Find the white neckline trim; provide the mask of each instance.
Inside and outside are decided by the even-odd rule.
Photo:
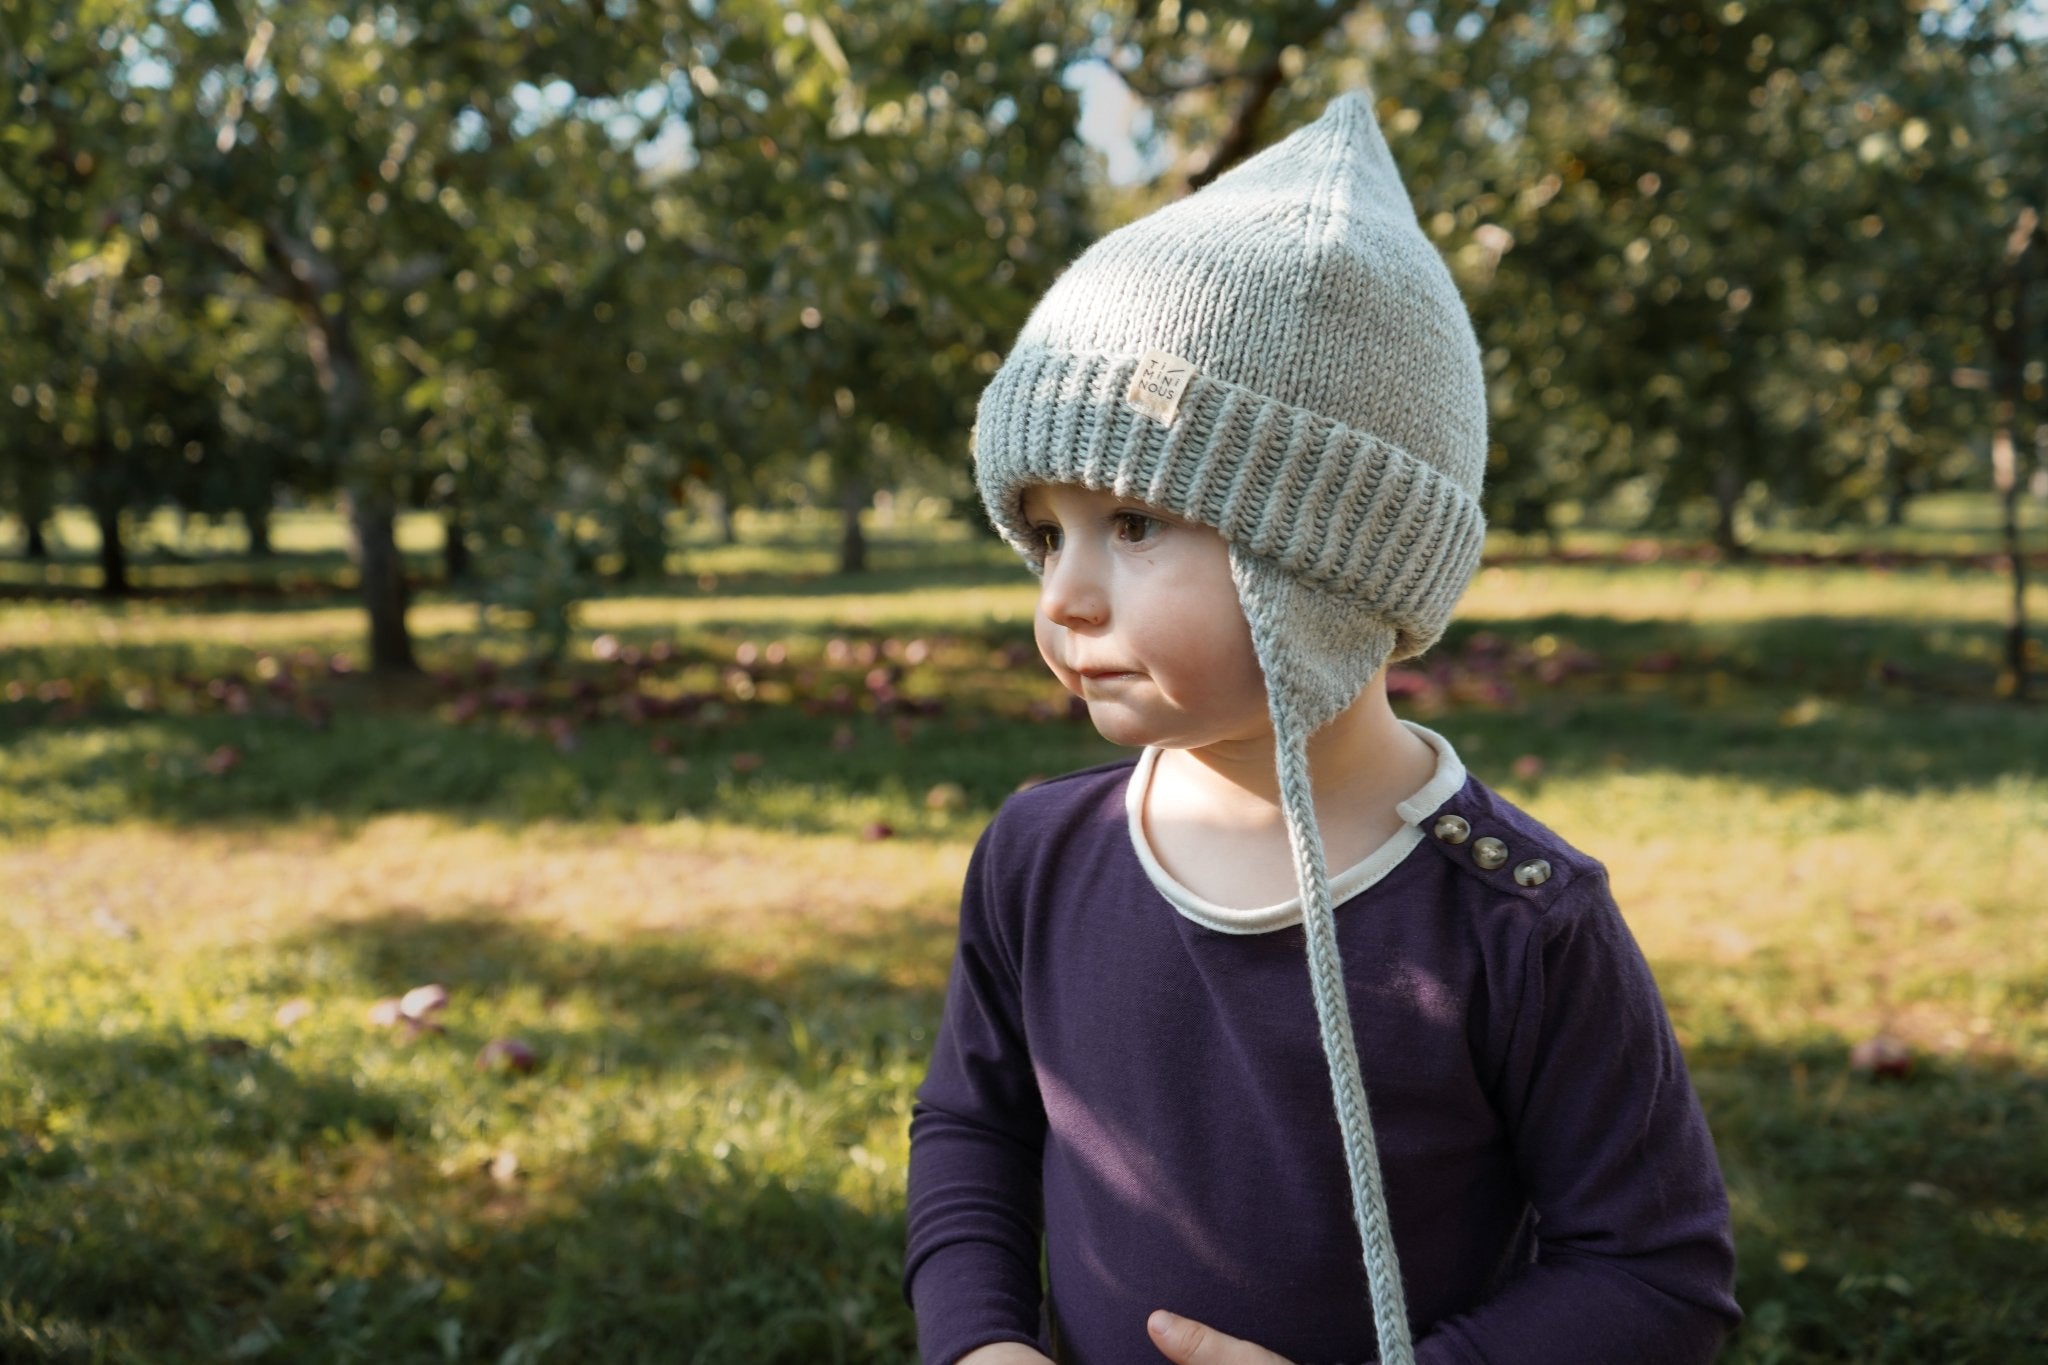
[[[1125,804],[1130,841],[1148,877],[1160,894],[1188,919],[1219,932],[1241,934],[1270,932],[1301,922],[1302,900],[1298,894],[1278,904],[1253,908],[1226,907],[1204,899],[1172,877],[1155,858],[1143,831],[1143,805],[1160,749],[1146,745],[1127,782]],[[1424,836],[1420,823],[1465,785],[1466,769],[1449,741],[1434,731],[1406,719],[1401,723],[1431,746],[1438,758],[1434,774],[1423,787],[1395,807],[1404,827],[1360,861],[1329,879],[1331,906],[1340,905],[1380,880],[1404,859]]]

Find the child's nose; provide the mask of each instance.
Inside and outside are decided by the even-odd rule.
[[[1085,548],[1075,545],[1071,536],[1068,545],[1046,565],[1041,582],[1040,609],[1048,619],[1063,626],[1098,625],[1107,617],[1107,598],[1100,577]]]

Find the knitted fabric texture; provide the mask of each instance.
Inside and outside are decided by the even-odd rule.
[[[1073,483],[1143,501],[1219,530],[1229,545],[1231,570],[1266,684],[1282,804],[1301,893],[1311,988],[1328,1064],[1383,1363],[1408,1365],[1414,1354],[1348,1007],[1307,760],[1307,738],[1349,705],[1386,661],[1419,653],[1437,639],[1477,566],[1485,526],[1479,504],[1488,418],[1480,353],[1465,307],[1441,258],[1422,232],[1366,93],[1336,97],[1317,119],[1188,196],[1105,236],[1074,260],[1037,304],[980,399],[973,441],[976,481],[992,524],[1037,574],[1043,558],[1020,511],[1023,491],[1034,483]]]

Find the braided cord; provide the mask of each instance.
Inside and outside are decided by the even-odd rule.
[[[1274,715],[1281,795],[1303,897],[1303,919],[1312,988],[1324,1052],[1329,1068],[1351,1186],[1355,1222],[1361,1236],[1382,1365],[1413,1365],[1414,1358],[1397,1256],[1386,1210],[1376,1146],[1345,993],[1323,848],[1314,812],[1312,789],[1307,775],[1306,739],[1295,717]]]

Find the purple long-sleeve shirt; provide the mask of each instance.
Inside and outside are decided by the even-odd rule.
[[[1307,970],[1298,899],[1256,912],[1214,907],[1172,879],[1146,848],[1139,804],[1156,750],[1046,781],[1007,800],[970,857],[943,1020],[911,1117],[905,1293],[916,1313],[922,1360],[944,1365],[991,1341],[1021,1341],[1076,1365],[1124,1365],[1163,1358],[1145,1335],[1146,1315],[1165,1307],[1304,1364],[1374,1359],[1377,1339]],[[1442,738],[1414,726],[1439,752],[1436,779],[1402,806],[1402,834],[1332,881],[1340,949],[1418,1358],[1427,1365],[1709,1361],[1737,1322],[1728,1204],[1709,1133],[1652,977],[1610,894],[1603,868],[1465,772]],[[1507,862],[1486,870],[1472,850],[1487,835],[1507,844]],[[1548,879],[1525,887],[1514,872],[1534,858],[1549,863]],[[1462,841],[1436,834],[1446,813],[1466,821]]]

